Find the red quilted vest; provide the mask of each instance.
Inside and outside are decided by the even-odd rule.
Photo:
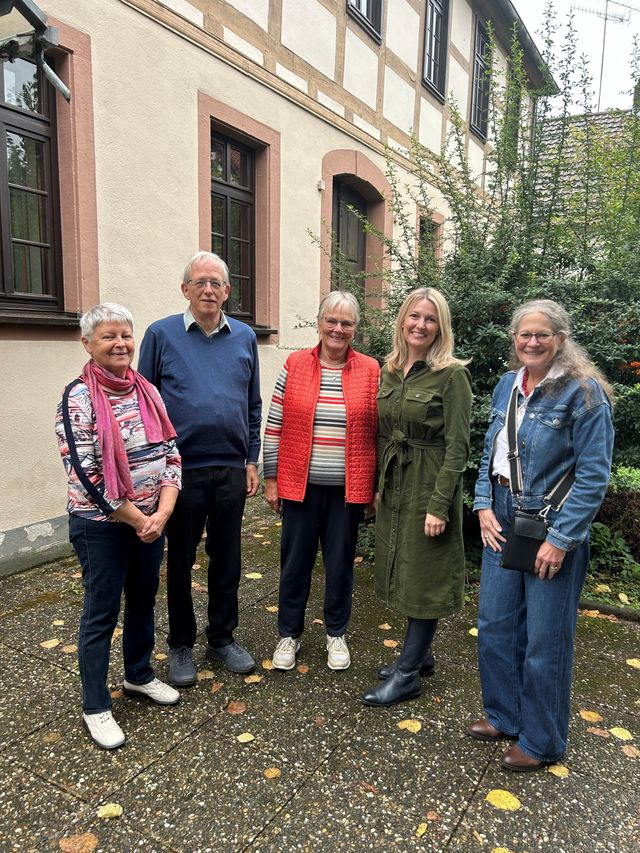
[[[283,404],[283,422],[280,442],[277,473],[278,493],[281,498],[298,501],[304,500],[311,456],[314,415],[320,387],[321,369],[318,347],[291,353],[286,363],[288,373]],[[346,409],[345,494],[347,503],[367,504],[373,500],[376,463],[377,410],[377,393],[379,378],[379,365],[375,360],[348,348],[346,364],[342,372],[342,385]]]

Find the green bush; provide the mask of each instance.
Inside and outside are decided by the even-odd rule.
[[[591,567],[593,571],[613,578],[640,578],[640,565],[635,561],[623,536],[619,533],[610,529],[606,524],[599,522],[593,522],[590,542],[591,548]]]

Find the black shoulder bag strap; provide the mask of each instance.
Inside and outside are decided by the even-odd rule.
[[[517,430],[518,386],[514,384],[509,403],[507,417],[508,458],[510,467],[510,485],[515,507],[520,510],[522,501],[523,485],[522,472],[517,443]],[[566,500],[575,481],[575,471],[573,467],[566,471],[551,491],[544,498],[545,506],[539,515],[545,518],[550,509],[559,510]]]
[[[75,386],[83,381],[81,378],[76,378],[65,388],[62,399],[62,412],[64,428],[69,454],[72,466],[79,480],[87,492],[97,505],[106,515],[110,515],[114,512],[114,508],[106,501],[104,497],[90,480],[82,467],[78,453],[70,419],[68,400],[70,392]]]

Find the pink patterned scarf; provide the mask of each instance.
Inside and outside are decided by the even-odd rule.
[[[102,460],[106,489],[111,498],[127,498],[132,500],[135,496],[124,442],[105,389],[122,395],[136,388],[139,408],[147,439],[152,444],[175,438],[177,434],[166,413],[157,389],[135,370],[128,368],[126,378],[122,379],[90,360],[83,368],[82,378],[88,388],[95,413],[98,439],[102,452]]]

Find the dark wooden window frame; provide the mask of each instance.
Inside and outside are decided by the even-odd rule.
[[[448,45],[449,0],[427,0],[425,12],[425,22],[423,66],[423,85],[444,104],[447,65]],[[434,49],[434,28],[439,31],[435,37],[436,43]]]
[[[211,245],[214,252],[214,237],[222,236],[222,246],[218,253],[228,265],[230,269],[230,278],[233,279],[236,272],[230,263],[231,254],[229,250],[230,237],[229,232],[229,213],[233,202],[239,202],[249,208],[248,260],[249,268],[248,272],[244,277],[246,281],[245,287],[246,303],[243,310],[235,310],[227,305],[228,314],[251,325],[255,323],[256,306],[255,253],[256,244],[255,237],[255,148],[249,145],[241,135],[212,125],[211,138],[211,150],[215,141],[224,145],[226,153],[225,160],[227,167],[230,162],[229,152],[231,148],[239,148],[247,157],[249,179],[245,188],[228,181],[228,167],[224,179],[211,177],[211,200],[212,210],[211,233]],[[218,235],[213,229],[214,197],[224,199],[223,224],[223,235]]]
[[[0,99],[0,262],[1,268],[0,291],[0,312],[6,316],[13,314],[23,316],[64,312],[64,295],[62,282],[61,233],[58,166],[57,136],[55,116],[55,94],[39,70],[38,79],[41,112],[33,112]],[[43,143],[43,168],[44,188],[41,193],[31,188],[31,193],[45,197],[43,222],[46,240],[41,241],[12,239],[11,227],[10,188],[15,185],[9,183],[7,156],[7,133],[13,133]],[[45,294],[33,294],[15,290],[12,247],[14,243],[18,245],[32,245],[49,249],[44,267],[45,281]]]
[[[488,56],[489,40],[487,30],[480,18],[476,18],[474,45],[474,53],[472,91],[470,117],[470,128],[484,143],[487,138],[489,98],[489,82],[488,75],[489,69]]]
[[[382,39],[383,0],[369,0],[371,6],[371,10],[369,14],[365,14],[359,10],[355,4],[356,0],[346,0],[346,6],[348,14],[362,26],[362,27],[377,43],[381,43]]]

